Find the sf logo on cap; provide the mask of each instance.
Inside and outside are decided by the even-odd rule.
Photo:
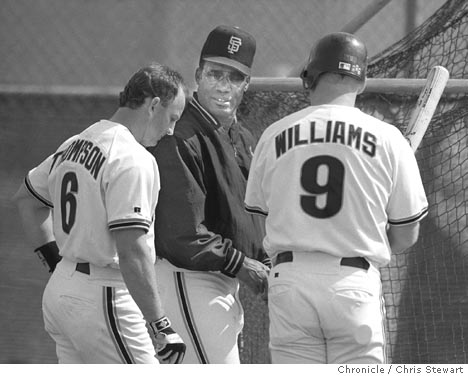
[[[242,45],[242,41],[240,38],[233,36],[231,36],[227,49],[230,54],[234,54],[234,53],[239,51],[240,46]]]

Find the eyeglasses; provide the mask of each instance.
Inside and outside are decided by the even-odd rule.
[[[237,71],[210,70],[204,71],[206,79],[211,86],[225,79],[226,79],[228,83],[234,86],[239,87],[245,82],[247,77],[241,73]]]

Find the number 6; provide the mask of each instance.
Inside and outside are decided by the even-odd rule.
[[[61,190],[61,206],[62,228],[65,233],[69,234],[71,229],[75,222],[76,215],[77,201],[75,195],[78,191],[78,183],[76,175],[74,172],[67,172],[64,176],[62,181]],[[69,215],[67,221],[67,202],[69,205]]]

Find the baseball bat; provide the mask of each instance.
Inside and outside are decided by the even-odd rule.
[[[449,73],[447,69],[441,66],[434,66],[430,71],[425,84],[418,98],[415,109],[414,109],[404,135],[410,144],[415,153],[419,146],[431,120],[440,99],[442,95],[449,78]]]

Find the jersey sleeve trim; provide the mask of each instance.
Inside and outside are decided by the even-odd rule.
[[[245,260],[245,255],[241,252],[234,248],[230,248],[227,253],[225,260],[225,263],[222,272],[226,275],[230,277],[235,277],[236,275],[239,271],[243,264],[244,258]]]
[[[396,220],[391,220],[389,219],[388,223],[395,226],[402,225],[404,225],[417,222],[424,218],[428,213],[428,207],[425,207],[425,208],[421,210],[421,212],[414,216],[409,217],[407,218]]]
[[[265,211],[258,207],[256,207],[245,205],[245,210],[250,213],[264,216],[268,216],[268,212]]]
[[[41,202],[48,207],[53,208],[53,203],[43,197],[35,190],[30,181],[29,176],[26,176],[24,181],[25,183],[25,185],[29,192],[37,199]]]
[[[139,218],[129,218],[125,219],[116,220],[109,222],[108,226],[110,231],[132,228],[140,228],[144,230],[146,232],[148,232],[151,224],[151,221]]]

